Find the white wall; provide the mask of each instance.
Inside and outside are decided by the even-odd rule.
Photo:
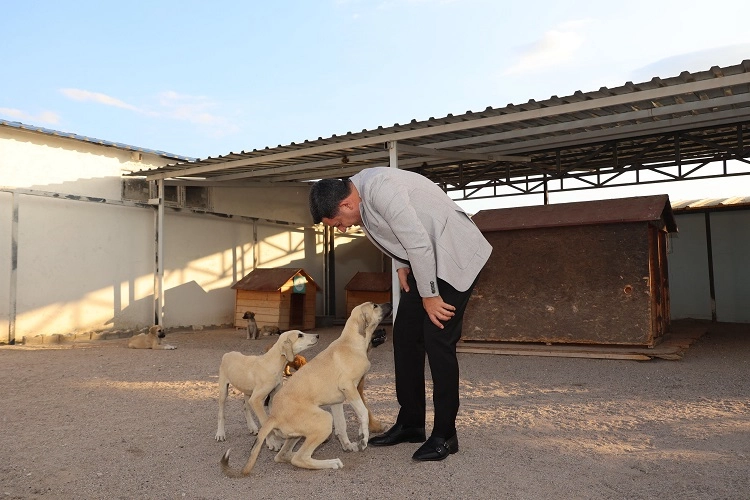
[[[19,206],[18,233],[18,257],[15,338],[45,334],[109,329],[115,326],[114,317],[123,311],[133,311],[132,306],[153,292],[153,210],[16,194]],[[8,127],[0,127],[0,185],[4,188],[17,188],[120,200],[120,177],[123,171],[167,164],[167,159],[144,153],[142,161],[135,161],[130,151]],[[0,342],[8,339],[11,306],[10,300],[12,204],[13,194],[0,191],[0,333]],[[128,326],[146,326],[152,313],[129,315],[124,323]]]

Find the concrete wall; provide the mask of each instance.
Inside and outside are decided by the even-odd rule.
[[[710,211],[711,244],[715,292],[716,321],[750,323],[750,265],[747,258],[750,252],[750,210]],[[671,318],[676,319],[685,318],[712,319],[712,304],[710,291],[708,250],[705,213],[684,213],[675,215],[679,233],[671,236],[669,260],[669,270],[671,301]]]
[[[15,340],[38,335],[119,329],[141,329],[153,324],[155,235],[153,209],[102,203],[94,203],[6,192],[13,188],[102,198],[120,202],[122,173],[166,164],[175,160],[142,152],[140,160],[128,150],[8,127],[0,127],[0,186],[7,191],[0,191],[0,343],[9,339],[11,310],[11,239],[13,196],[18,200],[18,263],[15,292]],[[302,267],[321,285],[324,280],[322,234],[311,228],[305,187],[267,189],[249,188],[213,188],[213,212],[266,219],[299,222],[298,226],[177,212],[166,210],[164,229],[164,325],[168,327],[200,327],[232,324],[235,292],[228,287],[255,267]],[[339,317],[345,314],[344,285],[357,270],[380,270],[380,253],[361,236],[337,238],[337,247],[346,243],[337,275]],[[323,314],[323,293],[317,293],[317,314]],[[347,262],[347,252],[356,256]]]

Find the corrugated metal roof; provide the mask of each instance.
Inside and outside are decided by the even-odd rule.
[[[750,207],[750,196],[737,196],[728,198],[711,198],[688,200],[681,200],[672,202],[671,205],[674,212],[679,212],[694,211],[712,209],[725,209],[746,207]]]
[[[47,135],[66,138],[89,143],[121,149],[129,151],[141,152],[160,156],[171,160],[188,161],[195,161],[195,158],[140,147],[83,136],[76,134],[64,132],[7,120],[0,119],[0,126],[4,126],[24,130],[35,132]]]
[[[313,279],[301,268],[276,268],[272,269],[256,269],[249,273],[231,287],[233,289],[253,291],[277,291],[288,282],[298,275],[305,277],[308,285],[312,284],[316,289],[319,288]]]
[[[345,290],[383,292],[391,290],[392,285],[392,281],[390,273],[367,272],[357,272],[352,278],[345,287]]]
[[[637,197],[556,204],[548,205],[482,210],[471,218],[483,232],[523,229],[635,222],[647,222],[663,220],[669,232],[676,232],[677,229],[667,194]]]
[[[466,191],[511,184],[512,179],[523,178],[549,179],[583,176],[592,171],[609,173],[615,177],[626,171],[689,164],[702,165],[708,162],[749,157],[750,149],[741,144],[742,127],[750,122],[750,60],[739,64],[665,78],[654,77],[651,81],[597,90],[507,106],[407,123],[274,147],[181,163],[132,173],[154,180],[173,177],[216,182],[291,182],[350,176],[364,168],[389,164],[388,142],[397,141],[399,167],[419,172],[448,190]]]

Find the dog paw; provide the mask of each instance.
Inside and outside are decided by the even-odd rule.
[[[350,442],[346,443],[341,443],[342,449],[347,452],[358,451],[358,445]]]
[[[222,442],[226,440],[225,435],[224,433],[218,433],[218,431],[214,439],[218,442]]]
[[[358,444],[357,451],[364,451],[367,447],[368,443],[367,439],[362,439],[358,441]]]
[[[168,345],[164,346],[164,349],[167,350],[172,350],[176,349],[176,347],[171,345]]]
[[[266,440],[266,445],[270,451],[279,451],[281,448],[283,443],[284,442],[279,439],[278,438],[269,436]]]

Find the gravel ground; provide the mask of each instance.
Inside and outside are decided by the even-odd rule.
[[[750,495],[750,325],[706,325],[707,332],[677,361],[642,361],[461,354],[462,405],[458,421],[460,452],[439,463],[413,463],[410,457],[418,445],[409,444],[344,453],[333,438],[316,451],[316,458],[342,458],[343,470],[309,471],[273,462],[273,453],[264,448],[250,477],[229,480],[220,473],[219,458],[228,447],[233,448],[231,464],[239,467],[246,460],[254,440],[245,427],[240,396],[234,393],[227,402],[227,442],[215,443],[217,408],[217,372],[222,353],[234,350],[259,355],[270,339],[247,341],[241,331],[170,332],[165,340],[178,348],[173,351],[130,350],[123,339],[56,346],[0,346],[0,420],[0,497],[5,498],[106,499],[123,498],[189,499],[270,498],[355,498],[650,499],[748,499]],[[366,394],[374,413],[390,425],[396,413],[391,340],[371,352],[373,365],[367,380]],[[309,359],[339,335],[339,327],[320,329],[321,343],[305,353]],[[350,436],[354,436],[354,415],[348,410]]]

